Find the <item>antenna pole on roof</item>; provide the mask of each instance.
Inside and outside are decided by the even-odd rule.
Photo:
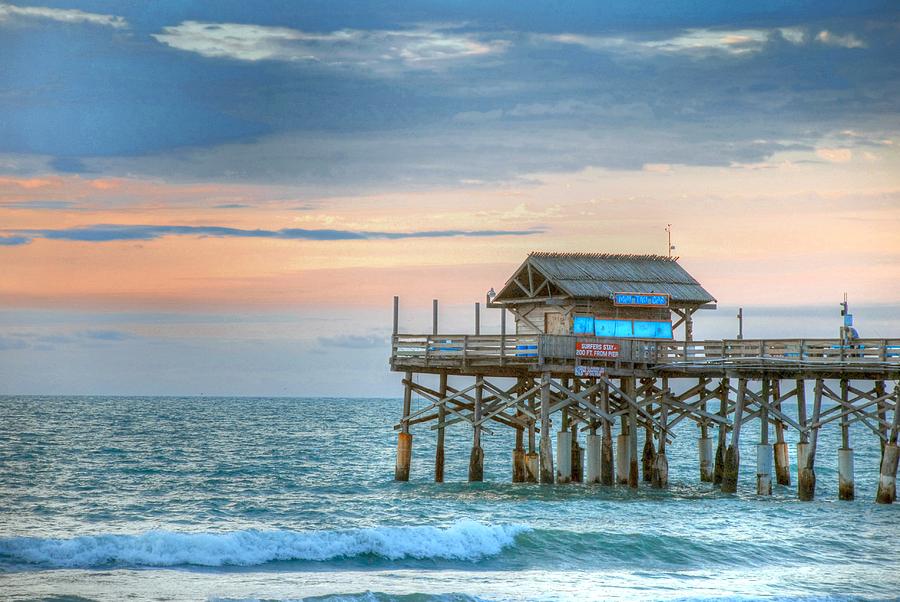
[[[667,224],[666,231],[668,235],[668,239],[667,252],[669,258],[673,257],[672,256],[672,251],[675,250],[675,246],[672,243],[672,235],[671,224]]]

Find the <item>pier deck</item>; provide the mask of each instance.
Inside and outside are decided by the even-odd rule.
[[[573,376],[576,365],[602,367],[610,375],[737,377],[765,372],[775,374],[784,379],[821,377],[825,378],[900,379],[900,339],[857,339],[849,346],[836,339],[731,339],[694,341],[690,342],[607,338],[572,335],[509,335],[399,334],[392,337],[391,370],[436,373],[444,371],[461,375],[519,376],[549,371],[555,376]],[[600,353],[611,357],[596,357]]]

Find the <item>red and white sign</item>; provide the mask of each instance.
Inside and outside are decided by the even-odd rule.
[[[576,349],[575,353],[576,357],[593,358],[619,358],[620,345],[615,343],[603,343],[581,342],[576,342]]]

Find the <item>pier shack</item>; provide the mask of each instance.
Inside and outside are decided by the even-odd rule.
[[[715,308],[715,298],[670,256],[593,253],[531,253],[495,295],[488,293],[486,307],[501,310],[500,334],[482,334],[477,316],[474,334],[439,333],[436,300],[431,334],[398,332],[399,299],[395,297],[390,369],[403,373],[403,408],[399,423],[395,479],[408,481],[413,443],[412,427],[436,431],[435,481],[443,482],[445,426],[463,421],[472,427],[468,480],[483,481],[482,432],[494,426],[516,429],[511,466],[512,482],[623,484],[636,489],[641,479],[660,489],[668,483],[666,448],[676,424],[687,419],[698,424],[698,478],[719,485],[724,492],[736,492],[741,432],[757,426],[756,492],[770,496],[773,482],[790,486],[792,478],[785,430],[792,428],[799,432],[797,489],[800,500],[812,500],[815,494],[815,463],[819,430],[834,423],[841,427],[841,446],[838,450],[839,498],[851,501],[855,497],[850,424],[861,423],[882,443],[877,502],[895,501],[900,425],[900,339],[749,339],[693,340],[693,320],[698,310]],[[417,374],[437,375],[437,389],[417,382]],[[425,400],[426,405],[412,412],[413,393]],[[646,433],[643,449],[637,450],[639,428]],[[796,420],[782,409],[796,403]],[[513,328],[507,329],[507,313],[513,317]],[[808,407],[807,383],[814,397]],[[834,403],[823,409],[823,399]]]

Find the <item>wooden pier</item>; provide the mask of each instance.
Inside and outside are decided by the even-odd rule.
[[[483,480],[482,433],[497,425],[516,429],[511,472],[513,482],[626,484],[637,488],[641,479],[660,489],[668,484],[667,442],[672,442],[672,429],[685,419],[695,422],[699,428],[698,465],[700,479],[718,484],[725,493],[737,491],[740,436],[752,422],[758,427],[756,493],[770,496],[773,483],[792,484],[785,430],[797,430],[797,489],[800,500],[814,499],[818,434],[823,427],[839,422],[843,439],[838,454],[840,499],[854,499],[853,460],[849,426],[859,422],[880,440],[882,450],[877,502],[890,504],[895,500],[900,426],[900,339],[859,339],[848,325],[836,339],[692,340],[693,314],[716,301],[672,259],[657,256],[533,253],[486,306],[503,310],[500,334],[482,335],[476,318],[476,334],[441,334],[436,301],[431,334],[400,334],[396,297],[390,368],[405,375],[395,478],[409,480],[413,426],[436,431],[435,481],[444,481],[444,429],[452,423],[470,423],[473,434],[468,480]],[[436,389],[416,382],[415,374],[438,374]],[[647,435],[639,457],[636,436],[641,428]],[[515,317],[515,331],[506,333],[507,311]],[[428,402],[412,412],[413,393]],[[787,404],[796,404],[796,419],[783,410]],[[555,455],[551,432],[558,414]],[[675,340],[674,331],[680,326],[683,340]],[[835,403],[823,409],[824,399]],[[586,431],[583,448],[578,439]]]

